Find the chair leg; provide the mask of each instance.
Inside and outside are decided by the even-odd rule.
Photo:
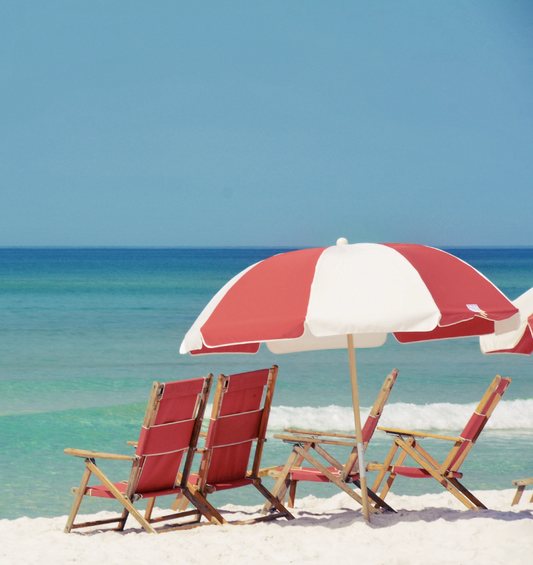
[[[361,505],[363,505],[363,501],[360,495],[350,488],[345,482],[340,479],[340,477],[333,474],[319,461],[299,446],[295,444],[294,450],[299,453],[314,467],[318,470],[332,482],[338,486],[342,490]],[[369,507],[369,511],[374,514],[381,514],[381,511],[371,505]]]
[[[277,510],[289,520],[295,519],[294,517],[281,503],[272,493],[265,488],[260,479],[255,479],[253,484],[270,503],[275,506]]]
[[[68,518],[67,523],[64,529],[64,533],[70,533],[76,516],[79,510],[89,480],[91,475],[91,470],[86,466],[78,489],[76,495],[71,511]]]
[[[217,509],[212,506],[207,500],[206,497],[197,490],[189,490],[187,489],[183,491],[188,500],[193,504],[200,514],[204,516],[211,524],[222,525],[227,524],[227,522],[220,514]],[[200,515],[197,520],[200,521]]]
[[[517,489],[512,502],[511,504],[512,506],[518,504],[521,498],[523,492],[525,488],[525,485],[519,485]],[[532,499],[533,501],[533,496]]]
[[[182,493],[177,496],[172,505],[171,509],[175,511],[185,511],[189,503],[188,499]]]
[[[487,507],[481,502],[463,485],[455,478],[448,478],[449,482],[451,483],[462,493],[474,504],[480,509],[487,509]]]
[[[120,492],[115,486],[95,464],[86,460],[86,464],[89,468],[109,490],[113,495],[123,506],[139,523],[148,533],[157,533],[155,529],[151,526],[134,506],[131,501]]]
[[[117,531],[123,531],[125,527],[126,522],[129,515],[129,511],[125,508],[124,508],[119,520],[117,520],[118,524],[119,525],[115,528],[116,530]]]
[[[289,486],[289,481],[287,480],[290,470],[299,456],[294,447],[282,471],[279,475],[275,484],[271,492],[273,497],[279,501],[283,500]],[[261,515],[266,515],[271,509],[272,505],[268,499],[267,499],[261,511]]]
[[[145,519],[149,522],[150,522],[153,510],[155,503],[155,497],[148,499],[146,508],[145,513]]]
[[[384,499],[390,490],[395,479],[397,474],[391,471],[387,480],[380,495],[381,498]],[[399,456],[396,463],[400,467],[402,465],[408,454],[404,451],[402,451]],[[408,438],[407,443],[410,447],[414,442],[414,438]],[[396,440],[398,438],[395,438],[395,444],[400,447]]]
[[[291,480],[289,489],[288,506],[290,508],[294,508],[294,504],[295,502],[297,485],[298,481],[294,480]]]
[[[395,440],[404,451],[406,452],[422,467],[446,489],[450,492],[461,502],[468,508],[474,510],[478,510],[477,505],[464,495],[462,491],[458,488],[448,479],[442,475],[418,453],[402,439],[396,436]]]
[[[392,461],[397,453],[398,445],[394,442],[379,472],[371,489],[374,493],[378,491],[385,476],[389,471]],[[384,498],[382,493],[381,497]]]

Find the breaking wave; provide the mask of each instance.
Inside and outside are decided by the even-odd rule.
[[[385,427],[418,430],[459,430],[463,429],[476,407],[478,403],[466,404],[438,403],[422,405],[406,403],[392,403],[387,405],[378,425]],[[353,408],[331,405],[322,407],[303,407],[273,406],[269,421],[269,432],[289,428],[314,429],[325,431],[354,432]],[[512,430],[533,431],[533,399],[520,400],[501,401],[486,425],[486,429],[499,430]],[[370,408],[361,408],[361,417],[363,424],[370,411]]]

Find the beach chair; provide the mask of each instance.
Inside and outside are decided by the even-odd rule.
[[[293,444],[293,449],[284,467],[278,467],[268,471],[269,475],[277,480],[276,484],[272,490],[273,495],[281,502],[289,491],[288,507],[293,509],[298,481],[306,481],[328,483],[333,483],[361,504],[361,498],[349,485],[360,487],[358,461],[357,445],[354,441],[357,436],[351,435],[289,429],[285,429],[290,435],[274,435],[274,437]],[[386,378],[362,430],[363,446],[365,451],[375,430],[398,374],[398,370],[394,369]],[[343,465],[321,446],[351,446],[352,450],[347,462]],[[394,511],[391,507],[369,490],[368,495],[374,500],[376,508],[380,507],[389,511]],[[310,454],[311,448],[331,465],[327,467]],[[304,459],[313,467],[300,467]],[[271,509],[268,502],[263,509],[263,513],[267,513]]]
[[[260,471],[261,458],[266,437],[266,432],[277,375],[278,368],[275,364],[272,368],[227,376],[220,374],[213,403],[212,413],[204,449],[200,450],[202,454],[199,472],[190,475],[189,481],[197,491],[197,495],[205,500],[208,495],[216,491],[222,491],[252,485],[269,501],[274,505],[276,511],[270,515],[234,523],[252,523],[282,517],[293,519],[289,511],[266,489],[261,480]],[[174,509],[183,508],[182,501],[188,503],[180,495],[173,506]],[[255,448],[251,470],[247,471],[254,442]]]
[[[511,382],[511,378],[503,378],[497,374],[459,437],[450,437],[427,433],[377,427],[379,429],[396,436],[393,444],[383,464],[369,464],[369,470],[379,471],[372,489],[376,493],[387,472],[389,476],[380,495],[380,499],[385,499],[397,475],[413,478],[434,478],[468,508],[474,510],[486,508],[470,491],[458,481],[463,476],[459,469],[481,433],[495,408]],[[454,442],[453,446],[442,465],[422,448],[418,440],[423,438],[430,438]],[[408,455],[421,467],[404,466],[404,462]],[[400,452],[396,464],[392,464],[398,449]]]
[[[523,492],[526,486],[533,484],[533,478],[529,478],[527,479],[523,479],[512,481],[512,486],[517,488],[515,495],[511,504],[512,506],[518,504],[521,498]],[[533,502],[533,493],[530,501]]]
[[[199,524],[202,515],[211,523],[222,523],[223,519],[206,501],[199,499],[192,490],[187,487],[187,479],[191,468],[213,375],[207,377],[168,383],[154,382],[145,415],[138,442],[129,442],[137,446],[133,456],[104,453],[77,449],[65,449],[65,453],[85,459],[85,470],[79,487],[72,489],[76,496],[64,532],[68,533],[73,529],[117,523],[115,530],[123,531],[129,513],[133,516],[148,533],[156,533],[184,527],[184,524],[165,525],[156,529],[152,524],[163,522],[180,517],[193,517],[186,525]],[[82,500],[86,496],[117,500],[124,507],[121,516],[89,522],[74,523]],[[163,517],[151,518],[156,496],[183,494],[196,507],[189,512],[168,514]],[[132,463],[129,480],[121,482],[112,482],[96,463],[96,459],[128,461]],[[132,504],[142,499],[148,499],[144,517]],[[92,474],[102,483],[94,486],[87,485]]]

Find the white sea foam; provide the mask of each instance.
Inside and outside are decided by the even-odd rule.
[[[437,403],[422,405],[404,403],[390,403],[386,407],[378,425],[386,427],[419,430],[459,430],[463,429],[476,407],[477,403],[467,404]],[[273,431],[288,428],[312,429],[349,432],[354,430],[353,408],[330,405],[323,407],[297,407],[281,406],[273,407],[269,421],[269,430]],[[501,401],[489,421],[486,429],[499,430],[512,430],[533,431],[533,399],[521,400]],[[364,422],[371,408],[361,408],[361,418]]]

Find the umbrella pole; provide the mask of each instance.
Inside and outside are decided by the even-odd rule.
[[[360,414],[360,409],[358,389],[354,342],[353,334],[348,334],[347,338],[351,385],[355,424],[359,469],[361,491],[361,495],[363,503],[363,512],[365,520],[370,521],[369,501],[367,493],[367,488],[366,471]]]

